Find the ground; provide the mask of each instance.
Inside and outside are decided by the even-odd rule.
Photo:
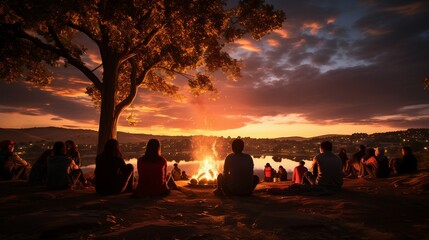
[[[251,197],[216,197],[210,188],[203,189],[191,188],[186,181],[177,182],[180,188],[166,197],[153,199],[133,199],[130,193],[113,196],[100,196],[95,193],[93,187],[73,190],[49,191],[42,187],[36,188],[28,187],[24,181],[0,182],[0,239],[193,239],[375,239],[429,239],[429,209],[427,205],[429,193],[429,171],[423,170],[416,174],[392,177],[387,179],[345,179],[343,190],[334,194],[314,196],[306,195],[269,195],[267,189],[287,187],[292,182],[268,183],[260,183]]]

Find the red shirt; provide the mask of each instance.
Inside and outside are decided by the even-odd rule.
[[[292,179],[291,179],[293,183],[302,183],[302,180],[304,173],[308,171],[307,168],[301,165],[295,167],[293,172]]]
[[[167,162],[164,157],[159,156],[156,160],[149,159],[144,160],[146,156],[142,156],[144,157],[139,158],[137,163],[139,179],[138,180],[138,185],[135,191],[137,195],[144,196],[154,196],[159,195],[165,193],[168,189],[166,185],[166,178],[165,180],[167,166]]]

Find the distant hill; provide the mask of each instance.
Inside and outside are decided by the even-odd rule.
[[[303,141],[308,140],[308,138],[296,136],[292,136],[290,137],[286,137],[274,138],[277,140],[282,140],[297,141]]]
[[[3,140],[10,139],[16,142],[39,142],[43,141],[50,142],[72,140],[80,144],[97,144],[98,136],[98,132],[93,130],[75,129],[71,129],[52,127],[42,127],[38,128],[14,129],[8,129],[0,128],[0,139]],[[169,138],[166,136],[157,136],[145,134],[134,134],[130,133],[118,132],[118,138],[121,143],[130,143],[147,142],[151,138],[159,138],[157,139]]]

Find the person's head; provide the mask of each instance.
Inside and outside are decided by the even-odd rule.
[[[118,141],[115,139],[110,139],[105,143],[103,153],[106,156],[114,156],[122,158],[122,153],[120,152],[119,145]]]
[[[67,151],[69,152],[70,151],[75,151],[77,150],[77,146],[74,141],[70,140],[67,140],[65,143]]]
[[[367,148],[366,150],[366,154],[365,159],[367,159],[371,157],[375,157],[375,149],[373,148]]]
[[[174,168],[177,168],[179,166],[177,165],[179,164],[175,163],[173,164]]]
[[[411,147],[402,147],[402,154],[403,156],[407,155],[411,155],[412,154],[412,150]]]
[[[266,163],[265,167],[271,167],[270,163]]]
[[[159,156],[161,153],[161,149],[160,142],[156,139],[150,139],[147,144],[145,154],[147,156]]]
[[[280,164],[279,169],[283,170],[284,169],[282,165],[281,166]]]
[[[366,151],[366,147],[364,145],[360,145],[359,148],[360,151],[365,152]]]
[[[378,156],[383,156],[385,152],[385,149],[382,147],[379,147],[375,148],[375,155]]]
[[[305,162],[301,160],[299,163],[302,167],[303,166],[305,165]]]
[[[11,140],[5,140],[0,143],[0,148],[2,152],[13,152],[14,150],[15,142]]]
[[[55,142],[53,146],[53,155],[56,156],[61,155],[65,155],[66,153],[66,146],[64,142],[58,141],[59,142]]]
[[[235,153],[242,153],[242,152],[244,149],[244,142],[243,140],[238,138],[239,139],[235,139],[232,143],[232,151]]]
[[[332,151],[332,147],[333,147],[331,142],[327,141],[325,141],[320,144],[320,149],[322,153],[325,152],[330,152]]]

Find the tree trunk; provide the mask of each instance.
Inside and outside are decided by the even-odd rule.
[[[103,86],[101,100],[101,109],[100,116],[98,137],[97,154],[99,154],[103,151],[105,143],[110,139],[117,139],[117,122],[119,120],[115,116],[116,100],[116,92],[117,72],[115,66],[105,66],[105,70],[103,78]]]

